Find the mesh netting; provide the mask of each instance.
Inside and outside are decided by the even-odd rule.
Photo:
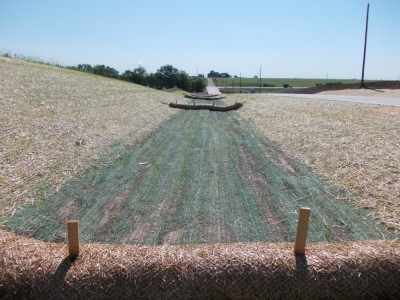
[[[276,243],[232,244],[148,247],[128,246],[117,246],[93,244],[82,246],[80,255],[72,263],[67,256],[67,250],[64,244],[47,243],[25,238],[18,237],[10,233],[0,232],[0,298],[61,299],[199,299],[400,299],[400,243],[377,241],[309,245],[305,256],[294,256],[293,245],[289,243]]]

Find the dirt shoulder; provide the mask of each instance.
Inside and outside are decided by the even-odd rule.
[[[297,90],[293,90],[289,89],[285,90],[285,93],[313,94],[324,92],[328,92],[344,90],[358,90],[361,84],[358,83],[351,84],[345,84],[333,85],[313,87]],[[400,90],[400,81],[378,81],[374,82],[369,82],[365,83],[369,90]]]
[[[342,90],[339,90],[325,91],[317,93],[317,94],[324,95],[340,95],[353,96],[374,97],[381,97],[396,98],[400,98],[400,89],[378,89],[380,90],[372,89],[346,89]]]

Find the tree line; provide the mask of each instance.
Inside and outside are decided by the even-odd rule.
[[[220,73],[213,70],[211,70],[207,75],[208,78],[231,78],[231,75],[227,73]],[[237,77],[236,75],[235,77]]]
[[[171,65],[167,64],[159,68],[156,73],[148,73],[144,67],[140,66],[132,70],[127,70],[121,74],[115,69],[111,67],[103,65],[98,65],[92,66],[89,64],[79,64],[75,67],[68,67],[71,69],[82,71],[98,75],[122,80],[158,89],[178,88],[190,92],[201,92],[205,89],[206,85],[203,74],[197,77],[190,77],[185,71],[179,70]]]

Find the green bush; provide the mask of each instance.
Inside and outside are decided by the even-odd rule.
[[[203,78],[196,77],[198,78],[192,78],[190,81],[190,92],[194,92],[198,93],[203,92],[206,87],[206,84]]]

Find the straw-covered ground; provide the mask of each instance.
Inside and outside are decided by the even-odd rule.
[[[242,118],[253,120],[257,128],[272,140],[277,142],[289,155],[306,163],[316,172],[324,177],[338,187],[348,192],[348,198],[356,203],[359,208],[369,209],[371,216],[385,223],[388,229],[399,232],[400,226],[400,107],[369,105],[329,101],[272,97],[267,95],[245,95],[240,97],[247,102],[240,111]]]
[[[0,57],[0,164],[0,217],[12,214],[21,209],[24,205],[44,196],[47,187],[55,191],[78,172],[97,160],[102,153],[127,143],[136,144],[176,111],[160,102],[173,102],[181,96],[174,94],[164,93],[136,85],[92,75],[55,67]]]
[[[303,164],[284,155],[282,151],[246,122],[238,120],[237,112],[214,112],[203,111],[180,111],[168,120],[141,144],[112,152],[110,164],[104,167],[93,166],[40,204],[29,207],[10,218],[5,223],[7,228],[17,233],[49,241],[65,241],[65,222],[70,219],[79,219],[81,231],[81,242],[125,243],[138,245],[220,243],[274,241],[272,242],[293,241],[296,233],[298,209],[303,206],[310,207],[313,212],[309,227],[308,240],[312,242],[333,242],[372,239],[381,239],[388,234],[386,230],[367,217],[364,210],[354,210],[351,205],[335,199],[341,192],[324,183]]]

